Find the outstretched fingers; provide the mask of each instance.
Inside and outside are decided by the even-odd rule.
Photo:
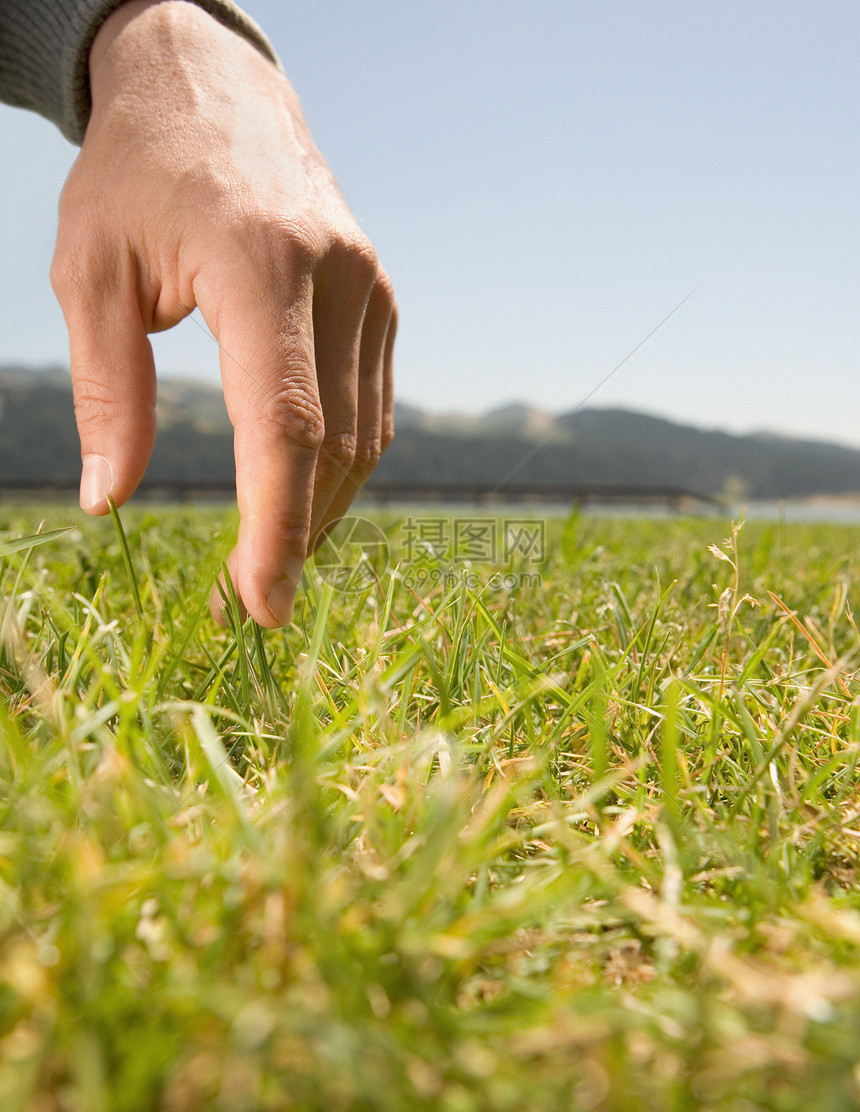
[[[240,513],[239,541],[228,566],[242,604],[259,624],[272,628],[289,622],[307,551],[345,511],[391,437],[391,352],[395,312],[391,287],[368,244],[339,242],[316,252],[286,248],[263,268],[246,260],[230,273],[228,297],[223,275],[201,275],[195,283],[195,297],[219,342],[225,399],[234,430],[237,500]],[[210,602],[214,616],[223,621],[223,596],[217,585]]]
[[[139,303],[136,277],[131,260],[120,255],[105,258],[103,254],[75,252],[60,240],[50,276],[65,317],[69,333],[71,374],[82,461],[79,504],[91,515],[108,512],[108,495],[119,505],[131,496],[143,476],[154,445],[156,380],[153,357]]]
[[[291,298],[253,296],[254,282],[240,290],[233,284],[231,298],[215,304],[202,286],[197,298],[219,341],[225,399],[234,430],[237,503],[241,515],[237,548],[228,563],[241,602],[253,619],[266,628],[288,624],[308,547],[315,469],[325,429],[315,378],[310,282],[300,281]],[[216,584],[210,602],[214,617],[223,622],[223,600]]]
[[[359,400],[359,367],[363,325],[369,298],[376,278],[377,264],[375,254],[369,244],[341,244],[330,248],[316,269],[314,279],[314,306],[313,311],[315,368],[325,425],[325,434],[317,463],[311,531],[312,537],[318,534],[323,525],[330,504],[353,468],[357,446],[357,415]]]
[[[357,494],[375,467],[393,435],[393,412],[392,355],[396,312],[390,283],[386,274],[380,271],[376,278],[363,315],[356,355],[353,449],[348,460],[334,459],[328,489],[323,493],[318,489],[312,526],[313,544],[317,547],[328,531],[346,512]],[[328,396],[323,392],[322,401],[326,422],[327,436],[320,453],[318,475],[323,469],[330,426]],[[336,375],[331,374],[332,386],[336,385]]]

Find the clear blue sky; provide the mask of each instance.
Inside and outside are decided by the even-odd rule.
[[[244,6],[269,32],[301,97],[315,137],[394,280],[402,315],[397,361],[399,397],[427,408],[478,411],[516,398],[555,411],[572,408],[693,288],[696,294],[591,398],[591,405],[624,405],[711,427],[778,430],[860,444],[860,61],[860,5],[852,2],[635,2],[631,0],[446,0],[434,3],[248,0]],[[0,361],[66,362],[66,334],[46,278],[55,228],[56,197],[75,152],[45,120],[0,107],[0,142],[8,157],[0,212]],[[218,380],[213,342],[188,322],[155,342],[160,370]]]

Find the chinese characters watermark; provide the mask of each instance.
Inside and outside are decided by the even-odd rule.
[[[439,586],[450,588],[461,581],[474,590],[487,582],[488,573],[496,586],[512,590],[520,588],[535,589],[541,586],[539,568],[546,556],[546,522],[542,519],[531,517],[446,516],[436,514],[408,515],[388,535],[375,523],[359,517],[344,518],[328,535],[314,556],[314,566],[322,578],[340,591],[361,591],[380,579],[392,559],[398,563],[401,577],[407,587],[418,590]]]

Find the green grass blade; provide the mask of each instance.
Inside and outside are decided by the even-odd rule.
[[[126,535],[118,509],[112,497],[109,495],[107,500],[110,513],[119,541],[124,565],[138,618],[142,620],[144,616],[137,580]]]

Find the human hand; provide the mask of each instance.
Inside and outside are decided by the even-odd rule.
[[[82,450],[81,505],[88,513],[106,514],[108,494],[119,505],[131,496],[145,471],[155,439],[155,370],[148,333],[170,328],[197,307],[218,342],[225,401],[233,428],[240,535],[227,564],[242,604],[260,625],[274,628],[289,621],[307,551],[344,512],[393,435],[392,352],[397,313],[390,282],[347,208],[306,127],[297,98],[283,74],[250,43],[187,0],[128,0],[101,26],[89,57],[93,108],[82,147],[61,196],[58,240],[50,277],[68,324],[76,417]],[[224,622],[217,584],[209,601],[214,617]]]

